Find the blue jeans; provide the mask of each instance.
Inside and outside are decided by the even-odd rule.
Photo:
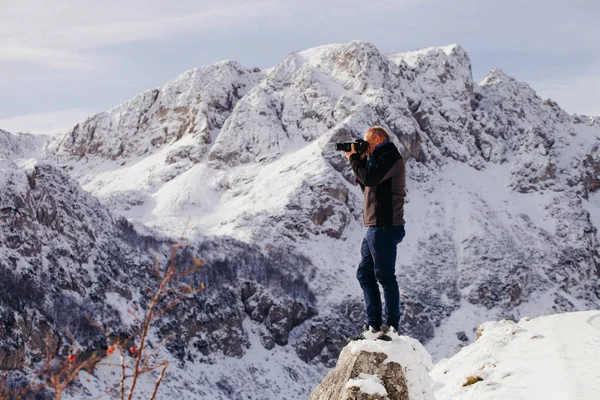
[[[398,329],[400,314],[400,299],[398,286],[395,273],[395,266],[398,243],[402,241],[405,235],[404,224],[395,226],[375,227],[369,227],[361,245],[361,253],[362,259],[359,265],[356,275],[364,294],[367,312],[367,323],[371,326],[378,329],[382,324],[382,305],[378,283],[382,285],[385,302],[385,309],[387,317],[386,324]]]

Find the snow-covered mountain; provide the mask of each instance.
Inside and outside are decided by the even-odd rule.
[[[541,99],[530,87],[494,69],[480,84],[473,82],[469,57],[460,45],[385,55],[370,43],[358,41],[315,48],[292,54],[268,71],[249,70],[231,61],[189,71],[162,86],[81,122],[63,136],[49,138],[37,163],[25,160],[38,144],[14,146],[22,140],[3,132],[9,145],[2,166],[3,183],[1,192],[4,238],[12,237],[11,228],[26,203],[29,220],[41,225],[48,214],[71,222],[32,227],[27,237],[2,240],[1,265],[25,265],[31,285],[41,284],[46,276],[33,266],[39,254],[72,252],[80,255],[93,245],[96,249],[80,263],[56,261],[78,283],[85,268],[97,267],[106,273],[86,276],[90,283],[76,289],[58,283],[51,288],[79,302],[141,304],[141,298],[106,289],[108,268],[115,287],[136,277],[141,282],[155,252],[166,254],[170,243],[184,233],[194,251],[216,261],[208,267],[207,290],[172,315],[184,328],[165,322],[163,333],[175,331],[178,340],[168,349],[180,364],[176,366],[198,392],[183,391],[180,383],[166,383],[166,390],[211,394],[215,398],[305,398],[334,363],[347,338],[358,331],[364,315],[361,290],[354,276],[364,229],[361,225],[362,196],[343,153],[335,152],[333,142],[358,139],[370,125],[385,125],[406,159],[408,196],[405,208],[407,237],[399,247],[397,272],[401,290],[404,332],[421,340],[436,359],[448,355],[475,338],[475,327],[483,321],[600,308],[599,274],[600,180],[600,119],[565,113],[554,101]],[[49,182],[30,186],[36,169],[44,170]],[[88,240],[71,230],[85,225],[92,233]],[[124,231],[154,245],[121,239]],[[237,384],[263,375],[243,392]],[[89,205],[74,216],[68,213],[80,207],[80,197]],[[33,241],[40,244],[33,254],[25,250]],[[15,316],[20,308],[0,304]],[[94,284],[102,287],[103,295],[93,291]],[[52,326],[56,321],[47,315],[43,318]],[[224,368],[205,368],[208,362]]]
[[[35,157],[39,155],[42,148],[47,140],[47,136],[43,135],[35,135],[24,133],[12,134],[4,130],[0,129],[0,159],[11,159]]]

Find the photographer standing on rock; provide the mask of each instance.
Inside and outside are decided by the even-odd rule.
[[[361,260],[357,272],[357,277],[364,294],[368,319],[366,329],[377,335],[392,327],[398,332],[400,316],[400,305],[399,290],[395,272],[397,246],[405,237],[404,220],[404,200],[406,196],[405,169],[404,160],[395,145],[389,141],[389,135],[383,127],[373,126],[366,132],[364,139],[369,145],[364,153],[357,153],[354,145],[346,155],[356,176],[356,180],[364,193],[363,223],[368,228],[361,246]],[[387,320],[383,326],[381,298],[378,283],[383,287]]]

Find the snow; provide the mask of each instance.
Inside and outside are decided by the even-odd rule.
[[[457,332],[464,332],[469,342],[473,342],[476,337],[475,328],[487,320],[489,311],[484,308],[469,303],[465,301],[461,301],[460,307],[451,314],[436,330],[435,336],[425,344],[425,347],[432,356],[434,361],[438,361],[440,358],[452,356],[462,348],[465,344],[457,336]]]
[[[14,160],[4,159],[0,159],[0,188],[8,192],[13,191],[21,193],[25,192],[28,184],[26,174],[22,171]],[[0,201],[5,200],[1,203],[7,204],[4,206],[9,206],[8,201],[9,200],[8,196],[0,196]],[[10,204],[11,208],[15,204]]]
[[[428,374],[432,366],[432,362],[430,356],[420,342],[408,336],[402,336],[392,332],[388,332],[388,336],[392,337],[392,341],[375,340],[371,339],[361,340],[352,342],[347,346],[353,354],[362,351],[387,354],[387,358],[382,362],[385,364],[394,362],[402,366],[407,385],[410,400],[433,400],[433,395],[431,389],[431,380]]]
[[[433,52],[442,52],[448,56],[450,56],[457,46],[458,48],[458,44],[453,44],[453,45],[434,47],[430,47],[422,49],[389,55],[390,58],[396,62],[403,61],[409,65],[413,67],[417,66],[420,57],[426,56]]]
[[[0,170],[3,172],[0,176],[0,187],[5,187],[7,184],[9,180],[9,172],[14,172],[11,170],[15,170],[17,169],[17,165],[11,160],[4,159],[0,159]]]
[[[598,230],[597,234],[600,241],[600,192],[598,192],[590,195],[588,200],[583,200],[583,206],[585,210],[589,213],[592,224]]]
[[[536,399],[559,400],[596,400],[600,391],[600,310],[546,316],[534,319],[524,318],[518,322],[509,321],[488,322],[481,325],[482,336],[474,343],[464,348],[452,358],[442,360],[436,364],[430,375],[435,380],[436,400],[480,400],[503,399],[525,400]],[[481,377],[482,381],[463,387],[468,376]]]
[[[359,387],[359,392],[370,395],[378,395],[383,396],[387,395],[387,391],[383,385],[381,379],[376,375],[368,374],[364,373],[360,373],[358,377],[359,378],[351,379],[346,383],[345,388]]]
[[[49,137],[48,135],[36,135],[28,133],[24,133],[12,134],[1,129],[0,130],[0,159],[9,159],[24,158],[39,157],[42,148],[44,144]]]
[[[128,326],[134,326],[136,323],[136,317],[134,311],[130,307],[126,300],[117,293],[112,292],[108,292],[105,294],[106,298],[106,304],[107,304],[115,308],[118,312],[123,323]]]

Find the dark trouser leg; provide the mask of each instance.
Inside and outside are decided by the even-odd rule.
[[[369,228],[365,237],[362,242],[361,249],[361,254],[362,258],[357,271],[356,275],[364,294],[367,312],[368,324],[373,327],[379,329],[382,323],[382,307],[380,293],[375,274],[373,258],[370,249],[369,240],[368,238],[372,228]]]
[[[383,289],[387,319],[386,323],[390,326],[398,328],[400,313],[400,301],[399,290],[395,272],[395,267],[397,251],[397,245],[401,240],[399,227],[386,227],[384,228],[374,228],[373,234],[369,236],[369,248],[373,258],[375,275],[376,279],[381,285]]]

